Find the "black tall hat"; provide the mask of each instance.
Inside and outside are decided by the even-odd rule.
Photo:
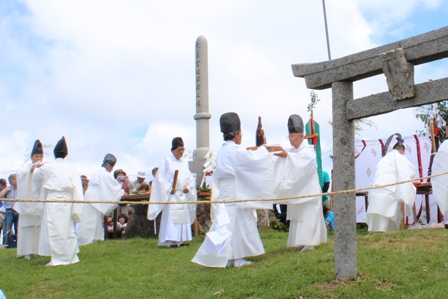
[[[34,144],[33,148],[31,152],[31,156],[33,156],[35,154],[43,154],[43,149],[42,144],[39,139],[37,139]]]
[[[64,135],[57,143],[54,149],[54,154],[55,158],[65,158],[68,154],[68,150],[66,141]]]
[[[387,139],[385,144],[383,148],[382,149],[382,156],[383,158],[386,154],[388,150],[388,148],[394,136],[395,136],[396,134],[398,142],[393,146],[399,145],[403,145],[404,141],[400,133],[394,133]]]
[[[103,161],[103,167],[104,165],[104,164],[108,164],[109,166],[114,167],[115,163],[116,165],[117,159],[113,154],[108,153],[104,158]]]
[[[221,132],[224,133],[238,132],[241,131],[241,124],[240,119],[237,113],[231,112],[229,112],[222,115],[221,114],[220,120],[220,124]]]
[[[184,147],[184,143],[181,137],[175,137],[174,139],[173,137],[172,144],[172,149],[170,150],[174,150],[179,147]]]
[[[288,120],[288,129],[289,133],[303,133],[304,131],[303,121],[301,117],[299,115],[295,114],[294,114],[290,116]]]

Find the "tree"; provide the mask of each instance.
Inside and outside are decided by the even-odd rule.
[[[377,129],[377,128],[373,121],[369,119],[365,118],[361,119],[355,119],[353,122],[354,124],[354,128],[355,136],[359,136],[360,132],[363,131],[363,126],[369,126],[369,127]],[[307,105],[307,110],[308,112],[312,112],[315,108],[320,99],[317,94],[313,91],[311,91],[310,94],[310,104]],[[329,121],[329,124],[332,125],[332,121]]]
[[[422,121],[425,125],[425,129],[430,127],[431,122],[439,122],[442,120],[448,123],[448,99],[447,101],[443,101],[436,104],[430,105],[426,105],[415,108],[414,111],[416,118]],[[434,128],[434,133],[435,137],[439,138],[440,142],[444,141],[446,137],[446,126],[439,123],[439,128],[436,124]],[[427,131],[421,130],[416,132],[421,136],[425,136]]]

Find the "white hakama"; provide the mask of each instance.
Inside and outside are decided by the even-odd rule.
[[[17,202],[14,207],[19,214],[17,242],[17,257],[37,255],[40,236],[41,224],[43,209],[43,203],[29,202]],[[43,174],[40,168],[36,168],[33,173],[30,172],[32,164],[23,166],[17,170],[17,198],[26,199],[38,199],[40,194],[40,189],[36,188],[33,188],[33,179],[36,181],[38,186],[41,186]]]
[[[369,206],[365,218],[368,225],[368,231],[379,232],[387,232],[399,230],[402,217],[400,203],[403,202],[409,207],[406,210],[410,213],[415,202],[416,190],[412,182],[376,189],[369,190]],[[411,179],[415,176],[415,168],[407,158],[396,150],[395,150],[383,157],[377,165],[373,186],[378,186]]]
[[[431,178],[433,193],[442,214],[445,215],[448,213],[448,174]],[[432,175],[440,174],[448,171],[448,142],[444,141],[441,146],[440,146],[436,155],[434,158],[432,168]],[[445,219],[445,223],[448,223],[447,219]]]
[[[74,229],[74,223],[80,222],[82,209],[82,204],[72,203],[45,203],[39,244],[38,255],[51,256],[50,266],[73,264],[79,261],[77,254],[79,249]],[[80,177],[75,171],[73,167],[63,159],[57,158],[55,162],[42,168],[44,176],[41,198],[56,200],[66,199],[83,200],[83,195]]]
[[[257,221],[254,215],[254,209],[272,209],[272,202],[268,201],[258,202],[248,202],[217,204],[212,209],[212,215],[213,223],[204,241],[192,261],[198,264],[209,267],[226,267],[229,262],[247,257],[257,256],[265,253],[263,245],[258,232]],[[212,192],[213,200],[233,200],[242,199],[265,198],[273,196],[273,166],[271,158],[266,148],[261,147],[256,151],[249,151],[231,141],[227,141],[218,152],[216,162],[217,166],[213,176]]]
[[[319,181],[317,170],[316,154],[313,146],[304,141],[297,149],[293,147],[285,149],[288,153],[287,158],[281,158],[274,156],[274,160],[276,179],[275,197],[299,196],[311,194],[318,194],[322,192]],[[309,246],[314,246],[327,241],[327,233],[323,216],[321,196],[314,196],[305,198],[285,200],[277,203],[288,204],[287,218],[290,222],[288,241],[286,245],[290,247]]]
[[[152,190],[150,200],[152,202],[175,202],[196,201],[196,190],[194,178],[189,169],[188,162],[181,159],[176,159],[173,155],[164,159],[159,167],[157,174],[152,184]],[[196,204],[159,204],[155,205],[151,204],[148,209],[147,219],[154,220],[161,211],[162,213],[159,235],[159,246],[180,246],[183,242],[192,240],[191,226],[195,219],[196,208]],[[173,186],[174,174],[177,169],[179,171],[174,194],[170,194]],[[185,188],[189,189],[187,193],[182,192]]]
[[[78,236],[78,241],[79,245],[84,245],[93,243],[99,241],[104,240],[104,217],[110,214],[117,206],[117,204],[89,203],[83,204],[83,218],[79,225]],[[84,196],[84,200],[89,200],[120,201],[120,200],[124,193],[119,182],[115,180],[112,174],[107,171],[103,166],[91,175],[89,186]]]

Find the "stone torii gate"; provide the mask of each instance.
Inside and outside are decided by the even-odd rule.
[[[437,30],[365,51],[330,61],[307,64],[293,64],[292,68],[294,76],[304,78],[308,89],[323,89],[332,88],[333,130],[334,173],[333,182],[335,191],[355,189],[354,131],[353,120],[386,113],[400,109],[419,106],[442,101],[448,99],[448,78],[436,80],[414,85],[414,65],[425,63],[448,57],[448,26]],[[337,279],[353,277],[358,274],[357,265],[356,211],[354,192],[334,195],[335,233],[335,271]],[[385,74],[389,91],[368,96],[354,100],[353,89],[353,82],[359,80],[381,74]]]

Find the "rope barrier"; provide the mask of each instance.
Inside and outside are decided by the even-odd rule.
[[[8,202],[32,202],[39,203],[37,202],[54,203],[91,203],[114,204],[148,205],[161,204],[204,204],[227,203],[273,201],[273,202],[293,199],[297,199],[329,195],[335,195],[349,193],[355,193],[369,190],[378,189],[425,179],[431,178],[448,174],[448,172],[441,173],[428,176],[425,176],[413,179],[405,180],[388,184],[374,186],[355,189],[313,194],[297,196],[283,197],[278,198],[274,197],[270,198],[238,199],[232,200],[194,201],[174,202],[160,202],[138,201],[132,201],[92,200],[76,200],[70,199],[66,200],[60,199],[29,199],[7,198],[2,198],[1,201]]]

